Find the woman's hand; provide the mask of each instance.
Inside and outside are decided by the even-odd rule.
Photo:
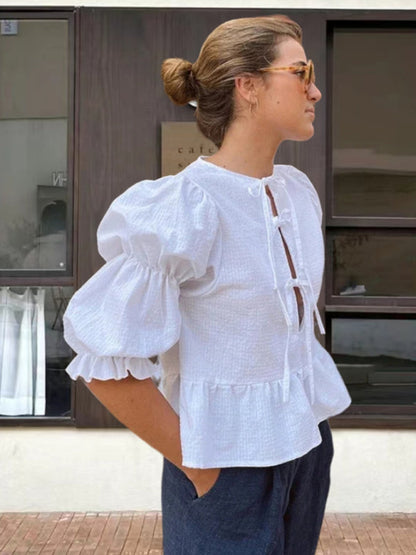
[[[217,468],[204,469],[185,467],[181,465],[182,458],[179,417],[167,400],[155,384],[151,378],[140,380],[129,374],[126,378],[119,380],[112,379],[106,380],[93,379],[86,385],[92,393],[115,417],[140,438],[157,450],[171,462],[181,469],[193,484],[199,497],[208,492],[218,479],[221,469]],[[136,400],[140,398],[140,404]]]
[[[193,484],[196,490],[198,497],[200,497],[208,492],[212,488],[216,482],[220,474],[221,468],[198,469],[186,467],[182,467],[182,469]]]

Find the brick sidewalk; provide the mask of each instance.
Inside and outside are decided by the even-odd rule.
[[[82,513],[71,513],[4,513],[0,515],[0,555],[30,554],[67,555],[105,555],[162,555],[162,535],[161,516],[160,512]],[[397,554],[416,555],[416,514],[395,513],[389,514],[337,514],[326,513],[316,555],[384,555]]]

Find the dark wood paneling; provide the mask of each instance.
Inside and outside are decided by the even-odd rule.
[[[359,217],[337,216],[330,216],[328,213],[327,223],[327,227],[367,227],[412,228],[416,228],[416,218],[410,217],[387,217],[383,218],[375,217]]]
[[[0,416],[0,427],[14,427],[18,426],[31,427],[39,427],[64,426],[73,427],[75,423],[73,419],[70,417],[42,416],[27,416],[29,417],[21,416],[12,416],[8,417],[4,416]]]
[[[124,426],[101,404],[99,400],[95,398],[86,386],[81,380],[77,380],[75,386],[74,409],[75,421],[76,427],[81,428],[93,427],[106,428],[122,427]]]
[[[397,414],[397,410],[395,414],[381,414],[359,415],[342,413],[344,414],[329,419],[330,424],[332,429],[339,428],[353,428],[360,429],[364,428],[375,429],[416,429],[416,415]]]
[[[335,305],[326,305],[325,309],[327,314],[332,313],[346,313],[369,314],[395,314],[396,316],[401,315],[411,315],[416,314],[416,306],[403,306],[399,304],[395,306],[375,305],[373,300],[371,300],[373,306],[360,305],[356,304],[354,305],[350,303]],[[404,298],[404,302],[400,297],[399,302],[408,303],[412,298]],[[342,299],[336,298],[337,301]],[[343,299],[343,301],[348,299]]]

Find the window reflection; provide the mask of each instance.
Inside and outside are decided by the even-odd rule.
[[[73,287],[52,286],[48,287],[0,287],[0,415],[5,416],[44,416],[70,416],[70,379],[65,370],[72,357],[72,351],[64,340],[62,318],[68,302],[73,293]]]
[[[353,403],[364,404],[416,404],[416,343],[414,339],[416,335],[416,320],[404,319],[391,319],[333,318],[331,322],[332,338],[332,355],[353,399]]]
[[[334,295],[349,296],[416,296],[416,235],[412,233],[388,234],[387,232],[377,233],[366,230],[348,232],[338,232],[332,236],[333,262],[333,285],[332,290]]]
[[[416,143],[413,138],[416,124],[416,106],[413,92],[416,88],[416,73],[409,70],[414,64],[414,53],[416,49],[416,33],[411,29],[395,30],[365,29],[350,30],[339,28],[334,32],[333,67],[333,149],[334,216],[416,217]]]
[[[22,267],[26,269],[32,268],[65,269],[66,265],[65,259],[66,247],[66,203],[60,200],[51,202],[42,211],[40,218],[39,235],[34,238],[31,249],[23,260]]]
[[[68,22],[63,20],[18,20],[16,35],[0,35],[0,142],[0,165],[2,172],[0,214],[0,269],[45,270],[66,270],[67,248],[66,238],[68,197],[67,166],[68,84]]]

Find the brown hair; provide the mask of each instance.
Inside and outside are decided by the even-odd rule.
[[[225,22],[212,31],[203,44],[195,64],[179,58],[170,58],[163,61],[161,73],[166,93],[175,104],[184,105],[193,100],[197,101],[196,119],[201,132],[219,147],[222,143],[225,133],[234,117],[234,78],[244,73],[255,73],[260,69],[269,66],[276,58],[278,54],[277,44],[291,37],[301,43],[302,31],[299,25],[284,15],[268,16],[236,19]]]

